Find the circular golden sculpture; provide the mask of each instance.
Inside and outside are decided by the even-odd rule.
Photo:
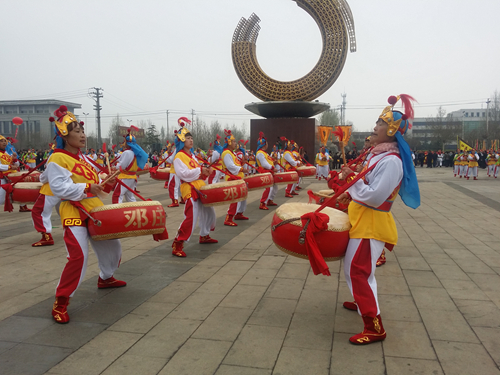
[[[253,13],[248,20],[242,18],[238,24],[232,39],[232,59],[237,74],[244,86],[257,97],[264,101],[291,101],[296,100],[311,101],[317,98],[329,89],[338,78],[343,68],[346,58],[349,38],[351,52],[356,52],[356,44],[353,18],[349,7],[345,0],[293,0],[300,7],[310,14],[319,26],[323,41],[323,47],[321,55],[317,64],[308,74],[297,80],[286,82],[275,80],[264,73],[257,60],[256,53],[256,42],[260,28],[258,24],[261,20]]]

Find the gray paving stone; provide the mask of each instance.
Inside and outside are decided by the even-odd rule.
[[[263,369],[247,367],[227,365],[222,364],[219,368],[215,375],[271,375],[272,371],[268,369]]]
[[[200,321],[172,318],[167,317],[158,324],[155,329],[149,332],[145,335],[128,350],[127,354],[136,356],[161,358],[166,360],[172,357],[175,352],[184,344],[201,323]]]
[[[261,286],[249,285],[236,285],[226,297],[222,301],[220,304],[221,307],[230,307],[248,309],[254,309],[257,305],[266,291],[266,287]]]
[[[273,373],[275,375],[302,375],[306,374],[325,375],[329,375],[330,359],[331,355],[330,351],[325,351],[300,348],[284,347],[280,353],[275,367]]]
[[[498,366],[500,366],[500,353],[499,349],[500,345],[500,329],[496,328],[482,327],[474,327],[473,329],[481,341],[482,344],[488,352]]]
[[[333,343],[330,370],[330,375],[343,374],[356,375],[360,374],[381,375],[386,375],[383,357],[382,343],[375,343],[365,346],[356,346],[349,343],[350,334],[340,333],[335,333],[333,339]]]
[[[25,343],[32,344],[68,348],[75,350],[79,348],[88,342],[107,328],[107,325],[81,322],[72,322],[72,324],[67,324],[63,325],[57,324],[52,324],[40,332],[24,341]]]
[[[418,309],[439,309],[449,311],[456,311],[457,308],[447,292],[444,288],[439,288],[417,287],[410,286],[411,292]]]
[[[144,375],[157,375],[167,362],[167,359],[148,357],[147,358],[140,356],[130,355],[125,353],[109,366],[105,371],[100,374],[105,375],[135,375],[139,374]]]
[[[433,345],[436,351],[439,360],[446,375],[447,374],[499,374],[500,372],[497,366],[483,346],[478,344],[454,342],[440,341],[433,340]]]
[[[333,315],[335,311],[337,296],[336,290],[325,290],[310,288],[304,288],[299,299],[296,309],[296,312],[301,313],[307,313],[319,315]]]
[[[432,271],[412,270],[404,270],[403,273],[406,279],[406,281],[409,286],[426,287],[431,287],[442,288],[442,284],[436,277]]]
[[[188,282],[176,280],[170,284],[165,288],[159,292],[149,299],[150,302],[154,302],[173,303],[179,304],[183,302],[186,298],[199,288],[203,284],[200,282]]]
[[[1,353],[10,349],[19,344],[15,342],[0,341],[0,353]]]
[[[395,357],[422,359],[429,359],[434,360],[436,357],[430,340],[423,323],[418,322],[400,321],[393,321],[385,319],[382,315],[383,324],[388,336],[383,343],[384,351],[385,355]]]
[[[1,371],[3,375],[28,375],[43,374],[54,366],[66,357],[71,354],[72,350],[68,348],[55,347],[42,345],[33,345],[21,343],[10,349],[0,354]],[[29,356],[25,355],[29,352]]]
[[[78,322],[109,324],[113,324],[127,314],[137,307],[137,304],[112,303],[108,304],[97,302],[88,306],[84,309],[72,313],[69,309],[71,321]]]
[[[232,344],[232,342],[208,340],[196,339],[189,339],[160,372],[159,375],[190,375],[194,374],[205,375],[212,375],[219,366]]]
[[[384,319],[400,321],[409,321],[420,322],[421,320],[419,312],[411,296],[397,295],[379,295],[379,307]]]
[[[399,375],[403,374],[414,375],[425,375],[429,374],[436,375],[442,375],[444,374],[440,364],[437,360],[428,360],[408,358],[401,358],[386,356],[385,360],[387,371],[387,375]]]
[[[222,364],[271,369],[273,368],[277,359],[279,353],[286,333],[286,329],[281,327],[276,327],[248,325],[245,326],[224,360]]]
[[[288,328],[297,303],[297,300],[286,300],[271,298],[262,298],[258,305],[256,307],[247,324],[252,325],[274,326]]]
[[[475,327],[481,327],[500,328],[500,309],[493,303],[489,301],[481,301],[454,299],[457,306],[470,326]]]
[[[235,341],[254,310],[252,309],[244,309],[228,307],[222,307],[218,306],[207,318],[192,335],[193,338],[197,338],[210,340]]]
[[[46,328],[55,324],[53,320],[49,314],[51,310],[49,310],[46,319],[41,318],[37,318],[17,316],[12,316],[0,322],[0,337],[2,341],[18,342],[22,342],[28,338],[40,332]]]
[[[179,317],[184,319],[199,320],[204,320],[226,296],[225,294],[220,294],[201,292],[196,291],[192,294],[175,309],[170,313],[169,317]]]
[[[419,311],[429,336],[432,340],[453,341],[475,343],[479,343],[479,341],[467,322],[459,311],[446,311],[434,309],[420,309]]]
[[[266,293],[265,297],[276,298],[293,299],[297,299],[300,297],[305,280],[299,279],[293,279],[275,278],[269,287]]]
[[[283,346],[309,349],[316,350],[330,350],[333,336],[335,319],[334,315],[318,315],[306,313],[295,313],[287,333]]]

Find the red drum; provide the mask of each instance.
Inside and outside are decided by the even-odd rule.
[[[40,176],[41,172],[35,171],[28,176],[24,179],[23,178],[22,182],[40,182]],[[7,174],[8,179],[12,182],[16,182],[20,180],[22,176],[28,173],[29,172],[15,172],[13,173]]]
[[[155,180],[168,181],[170,177],[170,168],[161,168],[157,169],[154,169],[150,170],[150,177]]]
[[[14,185],[12,195],[12,199],[13,203],[18,203],[22,204],[35,203],[39,195],[41,188],[43,184],[39,182],[21,182]]]
[[[149,164],[146,163],[144,169],[139,169],[137,170],[136,175],[141,175],[148,174],[150,172],[150,168]]]
[[[299,177],[304,177],[315,176],[316,174],[316,167],[312,166],[301,166],[303,167],[298,167],[296,168],[297,172],[299,175]]]
[[[335,194],[334,190],[328,189],[330,190],[321,190],[317,192],[313,192],[313,194],[319,199],[316,199],[317,203],[319,204],[323,204],[327,199],[331,198]],[[330,207],[347,213],[347,209],[348,205],[343,205],[336,201],[329,200],[326,207]]]
[[[143,202],[132,202],[117,204],[106,205],[94,208],[90,211],[90,215],[95,219],[101,221],[101,226],[97,226],[92,220],[88,220],[88,228],[91,238],[96,241],[156,234],[161,234],[165,229],[165,222],[166,214],[160,202],[156,201],[145,201]]]
[[[247,200],[248,190],[246,182],[243,180],[238,180],[226,181],[214,184],[206,185],[200,188],[201,195],[200,200],[204,206],[209,206],[226,205],[237,202]]]
[[[294,171],[293,171],[288,172],[274,173],[274,183],[277,184],[291,184],[298,183],[299,179],[299,177],[298,173]]]
[[[299,243],[299,236],[300,232],[303,228],[300,218],[303,214],[314,212],[319,206],[314,204],[300,203],[287,203],[280,206],[276,211],[272,221],[271,232],[273,241],[278,248],[287,254],[304,259],[308,259],[306,245]],[[315,234],[315,238],[321,253],[326,261],[335,261],[343,258],[346,251],[349,239],[349,231],[351,227],[349,220],[348,215],[338,210],[327,207],[320,212],[329,215],[328,230],[321,232]],[[275,226],[284,221],[293,218],[299,218],[296,220],[282,225],[278,227]]]
[[[244,177],[244,180],[247,184],[249,192],[250,191],[260,189],[265,189],[273,186],[274,185],[274,181],[273,176],[271,173],[263,173],[259,174],[251,175]]]

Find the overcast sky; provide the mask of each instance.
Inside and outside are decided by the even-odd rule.
[[[263,70],[272,78],[286,81],[300,78],[312,69],[320,56],[322,44],[320,32],[314,20],[291,0],[140,0],[65,0],[3,0],[0,15],[0,100],[54,98],[83,104],[76,114],[90,113],[87,119],[88,132],[95,129],[93,101],[87,97],[87,90],[93,86],[103,88],[102,112],[105,135],[112,117],[118,113],[126,120],[150,120],[159,127],[166,126],[168,109],[171,129],[179,116],[191,116],[191,109],[207,123],[218,119],[222,125],[248,123],[255,116],[245,110],[243,105],[258,100],[244,88],[233,68],[231,56],[231,37],[241,17],[248,18],[253,11],[259,16],[261,29],[257,43],[258,60]],[[500,0],[477,0],[473,2],[444,0],[348,0],[354,18],[358,51],[348,55],[344,69],[336,83],[318,99],[336,108],[342,103],[341,93],[347,93],[346,119],[352,122],[358,132],[371,130],[389,95],[408,93],[420,102],[416,109],[416,117],[434,116],[440,104],[449,112],[464,108],[479,108],[500,86]]]

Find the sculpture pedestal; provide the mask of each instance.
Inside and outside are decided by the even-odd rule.
[[[260,130],[264,133],[269,145],[267,152],[271,153],[273,146],[281,136],[285,136],[288,140],[294,140],[299,146],[304,148],[308,155],[310,164],[314,164],[314,158],[319,145],[316,122],[316,118],[271,118],[269,119],[252,119],[250,123],[250,150],[256,151],[256,146]]]

